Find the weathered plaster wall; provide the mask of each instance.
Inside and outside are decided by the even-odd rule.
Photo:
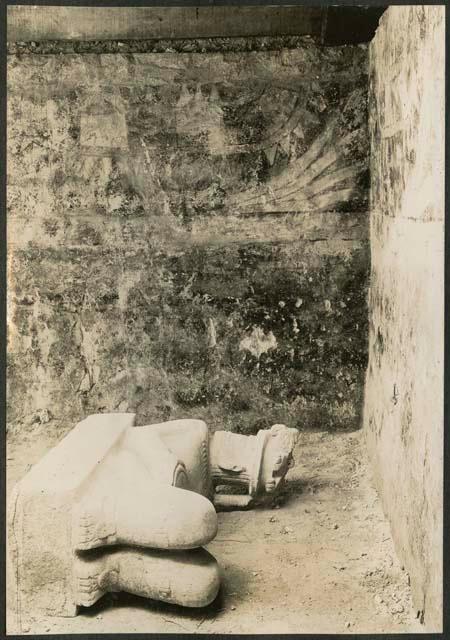
[[[428,630],[440,631],[442,623],[442,520],[444,287],[444,6],[431,6],[390,7],[383,17],[370,49],[370,110],[372,198],[371,229],[372,268],[370,287],[370,339],[365,408],[365,429],[376,478],[400,557],[409,573],[417,608]]]
[[[91,53],[62,55],[19,52],[8,57],[8,101],[9,365],[9,422],[11,430],[28,431],[37,423],[70,426],[88,413],[98,411],[137,411],[139,423],[189,415],[203,418],[214,425],[249,432],[280,421],[299,427],[352,428],[359,426],[366,361],[368,241],[367,47],[318,48],[306,38],[296,48],[271,51],[233,52],[224,40],[227,53],[178,53],[175,43],[167,53]],[[96,43],[97,51],[108,50],[109,43]],[[259,40],[260,50],[267,46],[267,39]]]

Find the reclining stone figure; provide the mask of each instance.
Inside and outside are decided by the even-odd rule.
[[[219,590],[220,574],[217,562],[203,547],[215,537],[217,530],[217,515],[214,507],[246,507],[258,495],[275,490],[289,469],[298,432],[278,424],[252,437],[220,431],[210,434],[205,423],[199,420],[179,420],[139,427],[134,426],[134,414],[94,414],[82,421],[14,487],[8,508],[9,583],[8,600],[18,624],[35,615],[75,616],[80,606],[90,606],[108,591],[125,591],[146,597],[189,607],[202,607],[213,601]],[[246,495],[216,493],[220,486],[238,486]]]

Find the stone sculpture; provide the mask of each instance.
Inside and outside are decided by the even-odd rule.
[[[178,420],[135,428],[133,414],[95,414],[82,421],[14,487],[8,508],[9,580],[8,600],[19,625],[28,617],[36,615],[75,616],[80,606],[90,606],[108,591],[126,591],[142,596],[190,607],[202,607],[213,601],[220,588],[220,572],[216,560],[203,548],[217,533],[217,514],[213,505],[231,507],[248,506],[256,495],[275,490],[292,464],[292,452],[297,436],[296,430],[278,424],[252,437],[218,431],[210,435],[205,423],[199,420]],[[222,486],[240,487],[247,495],[216,492]]]

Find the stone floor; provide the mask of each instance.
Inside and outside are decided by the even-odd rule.
[[[407,574],[396,558],[388,525],[383,515],[378,497],[371,485],[359,431],[348,434],[310,433],[301,433],[295,454],[296,466],[290,472],[288,481],[276,500],[249,511],[220,513],[218,536],[208,547],[223,567],[223,587],[216,601],[206,609],[194,611],[150,601],[126,594],[110,594],[74,619],[44,619],[23,633],[166,633],[386,633],[419,632],[423,630],[412,609]],[[10,442],[8,446],[8,488],[56,441],[37,433],[34,440]],[[9,625],[8,633],[18,632]]]

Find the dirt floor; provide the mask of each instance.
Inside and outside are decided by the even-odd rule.
[[[204,610],[188,610],[125,594],[108,594],[95,605],[73,619],[46,619],[21,632],[38,633],[209,633],[386,633],[419,632],[423,630],[412,608],[407,574],[397,559],[387,523],[383,515],[378,497],[371,484],[359,432],[348,434],[301,433],[295,452],[296,466],[290,471],[287,483],[274,501],[249,511],[219,513],[219,534],[208,547],[223,568],[223,586],[215,602]],[[8,488],[58,440],[36,432],[33,440],[10,442],[8,446]],[[12,626],[7,633],[18,633]]]

